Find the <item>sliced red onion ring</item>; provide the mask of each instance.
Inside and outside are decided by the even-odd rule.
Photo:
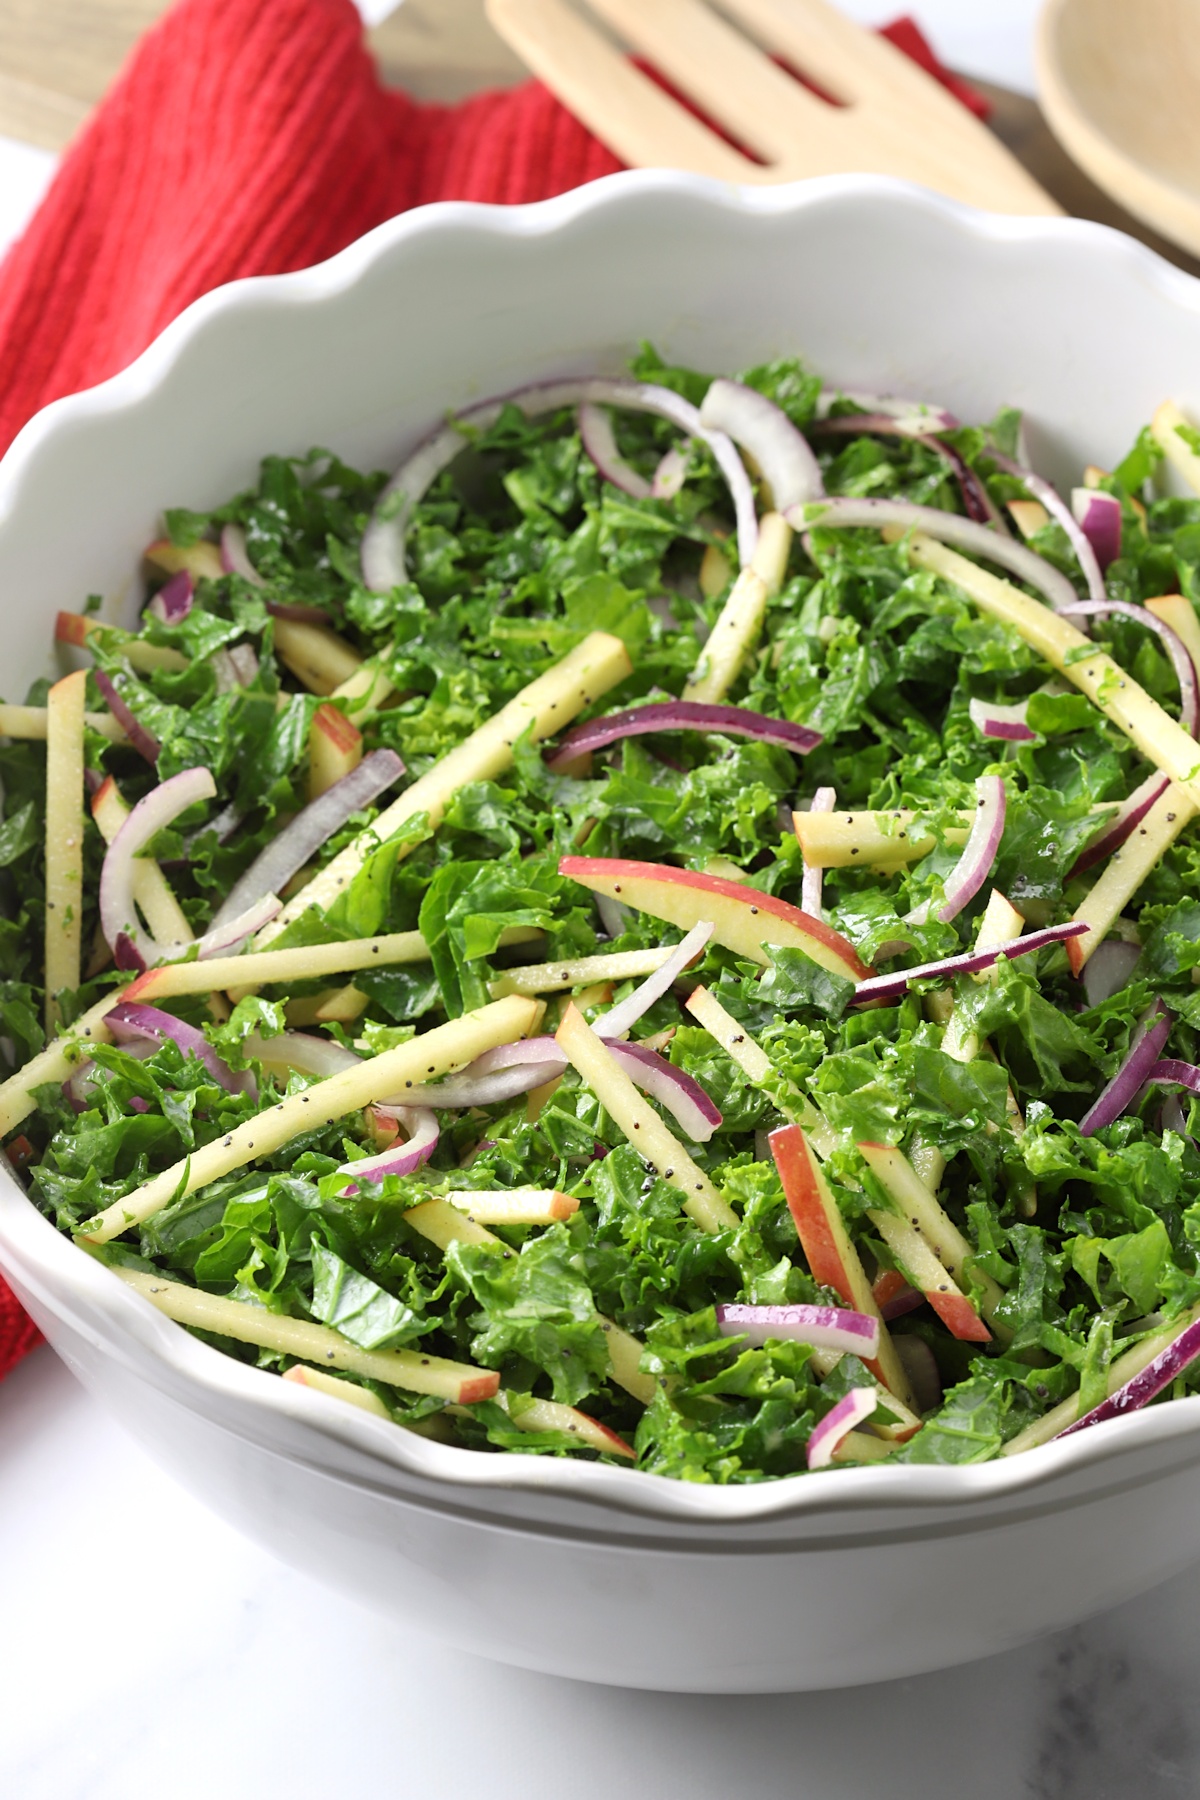
[[[498,1104],[528,1092],[561,1073],[565,1066],[565,1058],[547,1057],[545,1061],[523,1063],[488,1074],[473,1073],[470,1068],[437,1084],[420,1084],[400,1097],[390,1098],[376,1103],[376,1111],[397,1118],[406,1107],[419,1107],[440,1110],[461,1110]]]
[[[801,896],[801,910],[814,918],[822,919],[823,869],[805,864],[803,870]],[[812,813],[832,812],[836,805],[836,789],[826,786],[817,789],[809,808]]]
[[[578,427],[583,448],[603,478],[622,491],[638,499],[651,498],[653,485],[635,469],[621,454],[617,445],[611,417],[608,411],[592,402],[586,402],[578,408]]]
[[[740,560],[744,566],[752,557],[758,536],[752,484],[730,437],[704,427],[697,409],[671,390],[652,384],[593,377],[535,384],[461,410],[453,422],[438,429],[409,456],[383,490],[362,540],[361,555],[364,584],[373,591],[386,591],[406,580],[405,535],[412,512],[434,481],[466,446],[469,431],[487,431],[508,404],[514,405],[528,417],[588,403],[648,412],[667,418],[689,436],[703,441],[710,449],[734,500]]]
[[[164,1039],[172,1040],[184,1054],[196,1056],[216,1082],[227,1091],[248,1093],[253,1099],[257,1097],[256,1085],[249,1071],[234,1073],[209,1045],[202,1032],[161,1009],[149,1005],[121,1002],[107,1013],[105,1021],[114,1040],[123,1047],[148,1042],[156,1050]]]
[[[998,468],[1020,480],[1032,498],[1037,499],[1062,528],[1071,544],[1085,579],[1090,597],[1095,600],[1104,600],[1106,593],[1104,577],[1091,542],[1053,485],[1022,462],[991,448],[988,453]]]
[[[618,901],[607,895],[595,895],[596,909],[605,931],[611,940],[620,937],[626,929],[629,919],[633,916],[631,910]]]
[[[1176,1059],[1166,1059],[1155,1062],[1146,1078],[1147,1084],[1181,1086],[1192,1092],[1200,1093],[1200,1066]]]
[[[855,1354],[866,1360],[877,1355],[879,1344],[879,1321],[874,1317],[852,1310],[825,1306],[801,1304],[788,1305],[735,1303],[716,1305],[716,1319],[722,1335],[745,1337],[751,1346],[760,1347],[770,1339],[791,1339],[836,1352]]]
[[[428,1109],[414,1109],[396,1114],[410,1134],[406,1143],[391,1146],[380,1154],[360,1159],[341,1166],[337,1172],[376,1182],[390,1175],[405,1176],[412,1174],[428,1160],[439,1142],[440,1130],[436,1115]],[[360,1192],[358,1179],[343,1189],[348,1195]]]
[[[266,895],[277,893],[355,813],[372,802],[404,773],[403,760],[391,749],[379,749],[364,757],[361,763],[303,809],[264,849],[234,885],[211,923],[210,934],[237,919]]]
[[[1088,1007],[1098,1006],[1125,987],[1141,955],[1141,946],[1116,939],[1108,939],[1097,946],[1085,965],[1081,978]]]
[[[925,531],[929,536],[964,549],[1005,568],[1039,592],[1059,612],[1081,604],[1078,595],[1067,577],[1023,544],[995,532],[977,522],[952,513],[904,501],[863,498],[830,497],[809,507],[789,509],[788,520],[798,532],[811,528],[882,528],[888,525]]]
[[[220,535],[220,554],[222,565],[227,573],[235,574],[252,585],[261,587],[266,585],[264,579],[255,568],[249,556],[244,529],[235,522],[224,525]]]
[[[706,1143],[722,1123],[722,1114],[702,1087],[691,1077],[654,1051],[626,1042],[609,1042],[607,1047],[635,1085],[665,1108],[689,1139],[697,1143]]]
[[[1111,1123],[1128,1109],[1149,1078],[1169,1035],[1174,1019],[1161,1000],[1157,998],[1144,1015],[1124,1061],[1080,1122],[1080,1135],[1089,1136]]]
[[[871,1001],[894,999],[902,995],[911,981],[933,978],[951,979],[960,974],[977,972],[992,966],[1001,958],[1009,959],[1032,953],[1081,935],[1090,928],[1082,921],[1073,921],[1028,934],[1007,944],[984,950],[977,949],[931,963],[872,977],[858,983],[849,1005],[861,1005]]]
[[[260,667],[258,656],[252,645],[244,642],[231,647],[227,653],[242,686],[248,687],[257,679]]]
[[[218,692],[231,692],[236,689],[249,687],[257,677],[259,670],[258,658],[252,646],[244,643],[230,648],[221,648],[213,653],[211,660],[216,678]]]
[[[1053,1441],[1057,1442],[1077,1432],[1139,1410],[1171,1384],[1192,1365],[1200,1354],[1200,1321],[1188,1326],[1143,1369],[1090,1411],[1057,1433]]]
[[[981,776],[976,779],[976,810],[969,836],[961,857],[944,884],[944,902],[935,916],[942,924],[952,921],[978,892],[991,872],[1003,834],[1006,815],[1006,790],[1003,778],[996,776]],[[925,924],[932,906],[927,901],[907,915],[907,922]]]
[[[747,708],[731,705],[675,700],[648,704],[591,720],[568,731],[546,760],[551,772],[569,760],[630,736],[669,731],[692,730],[747,738],[780,746],[803,756],[822,742],[822,735],[811,728],[772,718]]]
[[[862,413],[911,423],[916,429],[931,433],[954,429],[962,423],[957,416],[943,407],[904,397],[859,390],[823,389],[818,399],[817,414],[822,423],[831,419],[831,407],[840,402],[847,402],[861,409]],[[850,424],[860,424],[861,415],[844,415]]]
[[[685,482],[688,465],[688,451],[678,446],[674,446],[661,457],[652,480],[650,492],[652,498],[667,501],[673,499],[681,490]]]
[[[810,1471],[829,1466],[837,1448],[848,1434],[872,1416],[879,1402],[879,1395],[874,1387],[856,1387],[843,1397],[815,1427],[808,1441],[806,1452],[806,1462]]]
[[[612,1007],[595,1021],[593,1028],[601,1038],[611,1041],[625,1036],[632,1027],[673,984],[678,977],[699,958],[712,935],[715,925],[710,921],[701,921],[689,931],[665,961],[636,987],[624,1000]]]
[[[972,699],[968,708],[970,719],[984,738],[1021,742],[1034,740],[1037,734],[1027,725],[1026,718],[1028,701],[1008,705]]]
[[[814,500],[825,492],[820,468],[807,440],[779,406],[757,390],[720,376],[710,384],[700,408],[700,420],[705,426],[725,433],[753,457],[770,489],[775,511]]]
[[[243,944],[274,918],[282,908],[282,901],[275,893],[263,896],[233,917],[210,929],[194,943],[200,960],[220,955],[236,954]],[[168,958],[180,955],[190,946],[182,944],[166,947],[163,954]]]
[[[1064,616],[1084,617],[1116,613],[1134,620],[1159,637],[1172,662],[1180,688],[1180,724],[1194,737],[1200,722],[1200,694],[1196,668],[1190,653],[1177,633],[1167,624],[1146,608],[1132,603],[1107,598],[1103,601],[1077,600],[1070,606],[1061,608]]]
[[[940,456],[949,466],[955,477],[968,518],[991,526],[1005,536],[1011,535],[1001,512],[992,499],[983,480],[955,447],[942,441],[934,432],[950,427],[930,424],[928,417],[915,414],[870,413],[830,416],[819,421],[816,430],[828,435],[892,435],[911,439]]]
[[[1093,840],[1086,846],[1068,872],[1068,881],[1085,872],[1121,846],[1166,791],[1170,783],[1167,776],[1155,769],[1131,794]]]
[[[133,896],[134,860],[159,831],[165,829],[189,806],[216,796],[216,785],[209,769],[198,767],[183,771],[155,787],[133,807],[108,848],[101,870],[99,897],[102,930],[119,968],[145,967],[148,954],[160,958],[164,950],[138,922]],[[123,951],[131,960],[121,961]]]
[[[147,609],[153,616],[168,626],[178,625],[187,617],[192,608],[195,590],[193,576],[189,570],[183,569],[171,577],[152,598]]]
[[[607,1048],[636,1085],[652,1099],[659,1101],[694,1142],[705,1143],[722,1122],[722,1115],[699,1084],[656,1052],[628,1043],[608,1041]],[[566,1069],[567,1059],[552,1037],[537,1037],[494,1048],[476,1059],[457,1079],[475,1079],[518,1066],[528,1070],[528,1085],[514,1091],[525,1092]]]
[[[149,730],[142,726],[126,701],[122,698],[111,677],[103,670],[97,667],[92,670],[93,679],[130,743],[153,767],[162,751],[160,743]]]
[[[880,1315],[885,1322],[890,1322],[915,1310],[925,1303],[925,1294],[905,1283],[887,1299],[880,1303]]]
[[[1102,571],[1121,555],[1122,513],[1120,499],[1104,490],[1077,488],[1072,491],[1071,504],[1073,516],[1090,544]]]

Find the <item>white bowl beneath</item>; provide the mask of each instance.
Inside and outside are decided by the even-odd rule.
[[[326,445],[368,466],[388,466],[448,408],[543,376],[620,368],[639,339],[714,371],[799,352],[831,381],[921,395],[983,420],[1007,402],[1027,409],[1035,461],[1067,481],[1087,462],[1115,462],[1161,398],[1200,401],[1200,286],[1127,239],[1089,223],[987,217],[894,182],[854,177],[738,193],[680,174],[624,174],[539,206],[506,210],[444,204],[396,219],[316,270],[234,284],[196,303],[129,370],[101,387],[52,405],[25,429],[0,467],[0,572],[11,696],[48,667],[52,613],[102,591],[112,617],[132,603],[134,569],[165,504],[212,505],[252,479],[260,455]],[[717,1490],[595,1464],[445,1448],[221,1355],[165,1319],[53,1229],[0,1169],[0,1266],[70,1365],[179,1480],[275,1552],[460,1647],[549,1672],[650,1687],[732,1692],[825,1687],[918,1672],[1009,1647],[1125,1599],[1200,1556],[1200,1400],[1188,1399],[1001,1463],[969,1468],[872,1468]]]

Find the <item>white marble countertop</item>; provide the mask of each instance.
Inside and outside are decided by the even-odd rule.
[[[1024,1651],[916,1680],[829,1694],[729,1699],[643,1694],[556,1681],[453,1654],[327,1591],[243,1540],[168,1481],[43,1348],[0,1386],[0,1796],[29,1800],[321,1800],[470,1794],[484,1800],[597,1800],[630,1783],[653,1800],[717,1800],[733,1790],[765,1800],[935,1800],[960,1788],[978,1800],[1169,1800],[1200,1793],[1200,1674],[1200,1569],[1118,1611]],[[1029,91],[1032,81],[1029,36],[1037,0],[932,0],[912,8],[951,64]],[[17,233],[53,172],[52,157],[0,139],[0,246]],[[847,10],[872,23],[901,10],[898,0],[844,0]]]

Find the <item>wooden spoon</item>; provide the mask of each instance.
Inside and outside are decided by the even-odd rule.
[[[1104,189],[1134,215],[1195,254],[1200,254],[1200,9],[1194,0],[1048,0],[1040,19],[1037,43],[1039,98],[1050,125],[1070,155]]]

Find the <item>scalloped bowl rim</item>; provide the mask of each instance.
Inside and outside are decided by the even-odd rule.
[[[101,1314],[115,1337],[95,1346],[105,1355],[122,1354],[122,1337],[206,1396],[269,1409],[313,1436],[316,1464],[322,1439],[332,1440],[422,1481],[425,1505],[431,1488],[443,1490],[447,1506],[489,1490],[558,1496],[683,1526],[752,1524],[852,1514],[861,1528],[897,1509],[950,1507],[970,1513],[1190,1436],[1200,1462],[1200,1395],[1153,1408],[1007,1459],[966,1466],[877,1466],[831,1470],[829,1480],[798,1474],[740,1486],[705,1486],[611,1465],[442,1445],[327,1396],[225,1356],[175,1324],[62,1234],[37,1211],[0,1156],[0,1258],[15,1251],[13,1273],[55,1314],[58,1291]],[[99,385],[50,403],[24,426],[0,463],[0,530],[19,505],[26,477],[76,423],[133,411],[150,400],[177,362],[244,309],[319,305],[350,289],[383,258],[413,239],[466,232],[510,238],[547,236],[589,215],[621,205],[628,193],[688,194],[717,210],[785,217],[867,196],[935,215],[963,237],[991,243],[1076,240],[1132,267],[1166,302],[1200,315],[1200,283],[1118,231],[1088,221],[990,215],[892,178],[848,175],[772,187],[736,188],[699,176],[661,170],[615,174],[550,200],[516,208],[443,201],[387,221],[324,263],[299,272],[234,281],[192,302],[129,367]]]

